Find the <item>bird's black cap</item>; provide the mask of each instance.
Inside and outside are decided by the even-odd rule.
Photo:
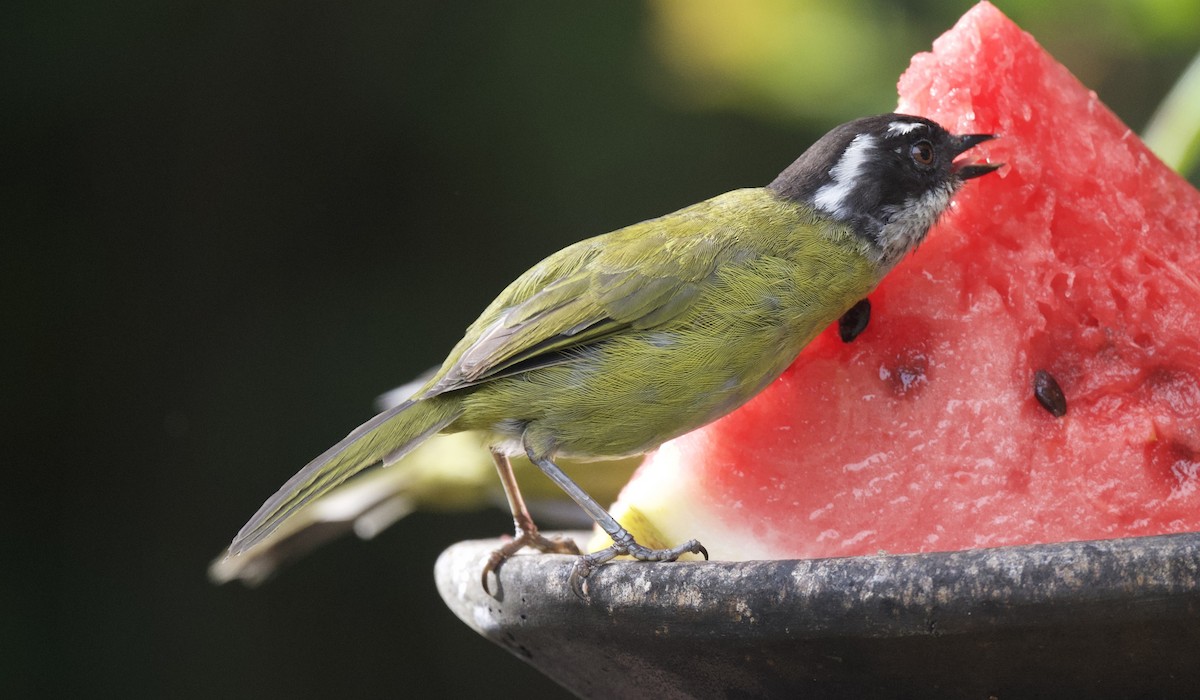
[[[874,246],[878,259],[892,264],[920,241],[964,181],[992,172],[1000,165],[956,162],[958,155],[995,136],[990,134],[953,135],[931,119],[915,116],[891,113],[850,121],[829,131],[767,186],[779,197],[810,205],[824,216],[849,226]]]

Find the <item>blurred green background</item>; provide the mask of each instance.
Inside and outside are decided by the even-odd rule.
[[[437,599],[431,572],[437,553],[455,541],[505,533],[511,520],[501,509],[468,516],[416,514],[368,544],[348,539],[322,549],[259,590],[209,585],[204,568],[257,506],[300,466],[371,414],[372,397],[440,361],[466,325],[504,284],[546,254],[570,242],[668,211],[732,188],[765,183],[835,122],[894,107],[894,84],[912,53],[923,50],[972,3],[916,0],[589,3],[379,2],[32,2],[8,10],[0,31],[4,344],[3,415],[6,432],[0,643],[0,697],[365,697],[551,696],[562,691],[461,625]],[[1139,131],[1200,45],[1200,1],[997,2]]]

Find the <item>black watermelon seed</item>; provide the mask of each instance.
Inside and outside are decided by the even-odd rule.
[[[839,318],[838,324],[839,336],[843,342],[848,343],[856,339],[866,328],[869,322],[871,306],[869,300],[864,298],[858,302]]]
[[[1060,386],[1053,376],[1046,370],[1042,369],[1035,372],[1033,380],[1033,386],[1034,394],[1040,404],[1049,412],[1056,417],[1063,417],[1067,411],[1066,399]]]

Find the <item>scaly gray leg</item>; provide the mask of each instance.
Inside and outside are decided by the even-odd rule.
[[[615,544],[603,550],[579,557],[570,576],[570,586],[577,596],[586,602],[590,602],[586,587],[587,577],[600,566],[621,554],[627,554],[640,561],[674,561],[684,553],[702,554],[708,559],[707,551],[695,538],[673,548],[657,550],[644,547],[603,508],[576,484],[547,456],[537,454],[527,441],[525,446],[528,457],[565,492],[608,534]]]

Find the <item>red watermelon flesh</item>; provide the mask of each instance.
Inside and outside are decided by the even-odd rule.
[[[810,557],[941,550],[1200,530],[1200,193],[1165,167],[1121,121],[1030,37],[990,4],[980,3],[936,42],[932,52],[915,56],[899,84],[899,111],[930,117],[955,132],[995,132],[1003,137],[975,150],[1009,166],[967,184],[922,247],[891,274],[873,295],[871,324],[857,340],[845,345],[831,328],[805,350],[784,376],[742,410],[664,446],[640,470],[613,509],[643,540],[670,542],[696,537],[719,559]],[[1066,397],[1067,414],[1057,419],[1034,398],[1033,375],[1044,368],[1058,381]]]

